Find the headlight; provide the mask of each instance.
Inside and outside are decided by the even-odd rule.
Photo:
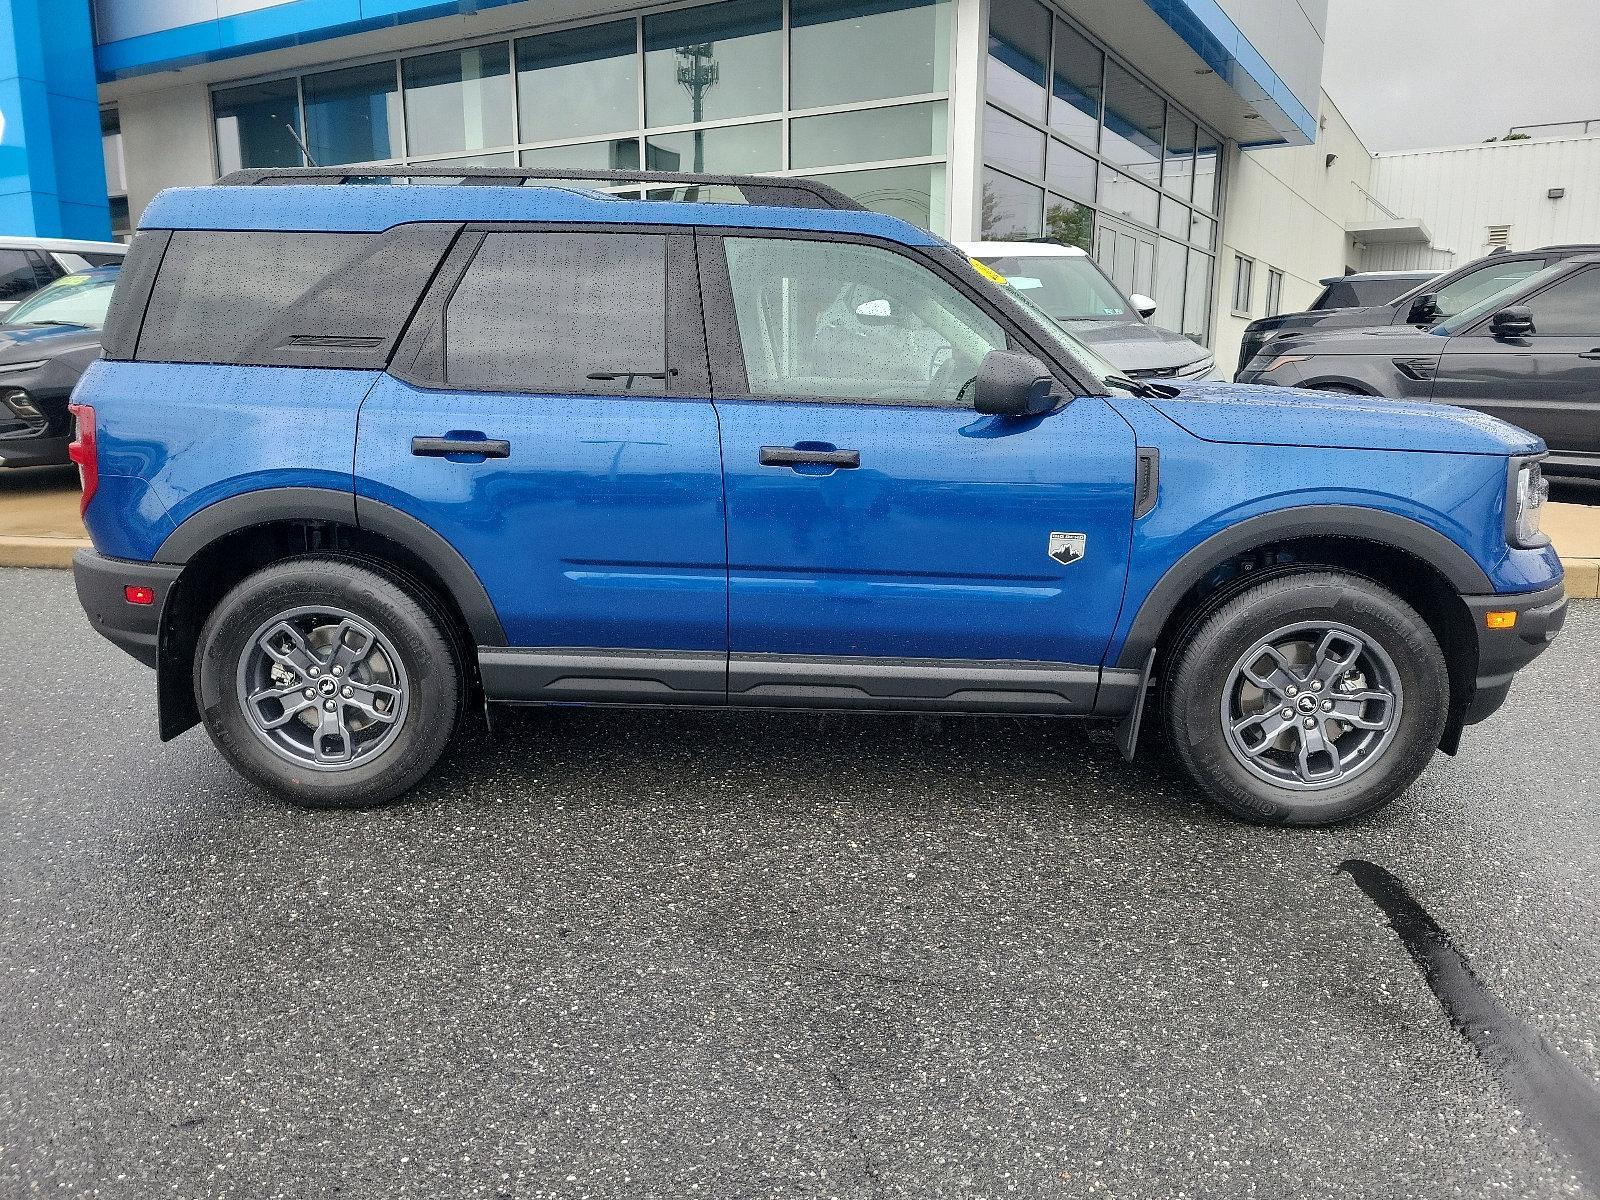
[[[1543,476],[1539,459],[1514,459],[1510,459],[1509,468],[1507,518],[1507,539],[1514,547],[1533,548],[1546,544],[1548,540],[1541,530],[1542,512],[1549,494],[1549,483]]]
[[[1214,367],[1214,358],[1207,357],[1179,368],[1175,371],[1175,376],[1180,379],[1191,381],[1207,379],[1212,375]]]

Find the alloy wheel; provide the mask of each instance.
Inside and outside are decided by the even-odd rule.
[[[1371,767],[1393,741],[1404,701],[1397,671],[1388,654],[1369,636],[1345,625],[1329,622],[1302,622],[1283,627],[1258,640],[1234,665],[1222,695],[1221,715],[1229,749],[1245,770],[1276,785],[1295,790],[1318,790],[1344,783]]]
[[[405,668],[389,640],[371,624],[346,610],[321,606],[296,608],[265,621],[250,638],[240,659],[237,680],[238,699],[253,733],[278,755],[294,764],[320,771],[343,771],[362,765],[383,752],[396,738],[408,711],[409,689]]]

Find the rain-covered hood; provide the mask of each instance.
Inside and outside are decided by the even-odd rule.
[[[1236,384],[1175,382],[1178,397],[1147,402],[1194,436],[1213,442],[1308,447],[1514,455],[1544,450],[1542,440],[1501,420],[1469,410],[1444,405],[1296,389]]]
[[[1211,358],[1210,352],[1184,336],[1143,322],[1130,322],[1068,319],[1059,321],[1070,333],[1094,349],[1121,371],[1173,371]]]

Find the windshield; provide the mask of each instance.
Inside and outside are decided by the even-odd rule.
[[[1568,264],[1564,262],[1546,268],[1525,278],[1518,279],[1468,308],[1438,324],[1430,332],[1443,336],[1452,336],[1463,331],[1484,318],[1509,304],[1515,295],[1530,291],[1559,276],[1566,271]]]
[[[1137,319],[1131,312],[1127,301],[1087,256],[1057,254],[985,256],[980,260],[1007,279],[1010,287],[1018,294],[1024,294],[1040,309],[1056,320],[1087,320],[1100,321]]]
[[[53,282],[16,306],[5,318],[5,323],[12,325],[66,325],[97,329],[103,327],[116,278],[115,272],[91,275],[83,274],[67,275]]]

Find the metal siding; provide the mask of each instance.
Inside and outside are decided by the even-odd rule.
[[[1600,190],[1593,186],[1600,173],[1600,136],[1522,141],[1403,153],[1383,153],[1374,157],[1371,191],[1393,210],[1420,217],[1432,231],[1435,248],[1454,252],[1458,263],[1486,254],[1487,227],[1510,224],[1512,249],[1526,249],[1555,243],[1600,242]],[[1550,187],[1565,187],[1567,196],[1557,202],[1545,198]]]

